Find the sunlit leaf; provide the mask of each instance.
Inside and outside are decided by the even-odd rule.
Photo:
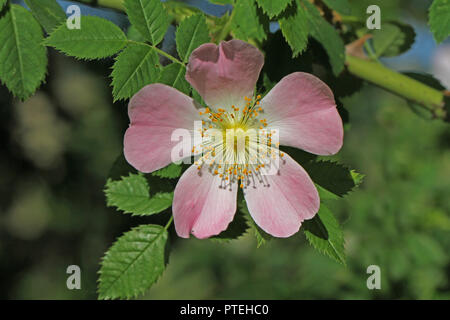
[[[126,177],[124,177],[120,180],[115,181],[108,179],[105,188],[105,193],[107,200],[107,206],[112,206],[126,213],[130,213],[133,215],[152,215],[163,211],[172,205],[173,193],[158,192],[150,198],[148,182],[145,177],[139,174],[130,174]]]
[[[132,24],[139,31],[143,37],[149,41],[154,45],[158,45],[162,41],[167,30],[170,22],[168,15],[160,0],[125,0],[124,5],[129,19]]]
[[[131,25],[130,25],[128,29],[126,34],[128,39],[131,40],[138,42],[145,42],[146,40],[136,28],[135,26]]]
[[[253,0],[239,0],[236,4],[234,10],[235,10],[234,15],[232,19],[232,28],[233,32],[238,39],[246,40],[255,39],[261,41],[265,40],[267,37],[269,22],[267,18],[262,14],[261,14],[260,10],[256,5]]]
[[[346,264],[345,260],[344,239],[343,233],[339,224],[329,209],[322,204],[321,205],[320,210],[313,219],[304,221],[302,227],[308,240],[312,246],[322,253],[345,265]]]
[[[162,227],[158,225],[142,225],[135,228],[121,236],[106,253],[101,263],[98,291],[99,299],[133,298],[143,293],[154,284],[164,271],[166,263],[166,245],[168,237],[167,231]]]
[[[81,25],[81,29],[70,29],[64,24],[53,31],[45,41],[45,45],[53,47],[62,52],[68,55],[83,59],[96,59],[108,57],[114,55],[126,45],[127,41],[126,37],[122,30],[110,21],[102,18],[91,16],[82,16],[80,21]]]
[[[25,99],[32,95],[42,82],[44,80],[47,66],[47,59],[46,48],[42,45],[43,37],[43,33],[41,27],[29,11],[18,5],[13,4],[10,9],[0,18],[0,79],[17,98]]]
[[[181,165],[177,165],[177,164],[172,163],[166,167],[156,171],[152,173],[153,176],[157,176],[162,178],[166,178],[173,179],[178,177],[181,175],[182,167]]]
[[[345,55],[345,49],[343,41],[334,27],[329,24],[321,15],[317,8],[307,0],[300,0],[307,12],[307,18],[311,36],[321,43],[328,55],[333,72],[336,76],[344,69]]]
[[[196,14],[187,18],[182,21],[177,29],[176,36],[176,40],[177,50],[180,57],[184,62],[187,62],[193,50],[194,50],[202,44],[210,42],[210,38],[209,36],[208,29],[204,15],[200,14]]]
[[[52,32],[55,28],[59,26],[65,22],[67,18],[65,13],[62,8],[57,2],[56,0],[25,0],[25,2],[31,10],[34,17],[35,17],[48,33]]]
[[[439,43],[445,40],[450,34],[450,0],[434,0],[429,10],[429,22],[430,28],[433,33],[435,40]]]
[[[296,57],[306,49],[308,41],[309,30],[309,26],[307,17],[307,13],[303,7],[300,3],[299,0],[295,0],[283,13],[279,20],[280,27],[283,35],[286,40],[291,48],[293,53],[293,57]]]
[[[144,44],[131,44],[117,56],[116,61],[113,67],[112,75],[113,94],[114,100],[127,99],[131,97],[146,85],[156,82],[158,80],[160,72],[159,63],[159,57],[152,47]]]
[[[257,3],[269,17],[273,17],[281,13],[293,0],[276,0],[278,1],[270,0],[257,0]]]
[[[379,30],[375,30],[372,32],[373,36],[372,41],[374,50],[377,57],[383,56],[386,57],[390,57],[399,55],[410,49],[414,42],[415,38],[415,34],[414,29],[410,26],[405,24],[395,23],[384,23],[382,28]]]

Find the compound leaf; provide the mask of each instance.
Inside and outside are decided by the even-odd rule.
[[[344,69],[345,55],[345,49],[343,41],[334,27],[329,24],[321,15],[317,8],[307,0],[301,0],[307,12],[307,15],[311,36],[321,43],[328,55],[333,72],[336,76]]]
[[[168,15],[160,0],[125,0],[124,3],[128,17],[133,26],[140,32],[142,36],[154,45],[158,45],[162,41],[170,23],[170,20]]]
[[[131,298],[135,297],[144,292],[154,284],[164,271],[166,263],[166,245],[168,237],[167,231],[162,227],[158,225],[141,225],[122,235],[112,246],[106,253],[101,263],[98,291],[100,299]]]
[[[345,259],[344,238],[343,233],[339,224],[329,209],[322,204],[321,205],[320,210],[313,219],[304,221],[302,227],[306,236],[306,237],[312,246],[322,253],[345,265]]]
[[[292,0],[278,0],[276,1],[272,0],[257,0],[258,5],[259,5],[268,16],[272,18],[277,15],[281,13],[291,2],[292,4]]]
[[[9,10],[0,18],[0,79],[15,96],[23,100],[32,95],[42,82],[44,80],[47,66],[47,53],[46,48],[42,45],[43,37],[43,33],[39,24],[28,10],[21,6],[12,4]]]
[[[234,16],[232,19],[232,28],[234,35],[238,38],[246,41],[250,39],[255,39],[258,41],[262,41],[267,38],[267,34],[269,23],[268,19],[264,15],[259,12],[260,11],[256,5],[253,0],[239,0],[236,4],[234,9],[235,11]]]
[[[196,14],[185,19],[181,22],[177,30],[176,35],[176,40],[177,50],[180,57],[184,62],[187,62],[192,51],[201,45],[210,41],[207,24],[204,15],[200,14]]]
[[[309,26],[307,18],[307,14],[303,7],[298,0],[294,0],[296,1],[286,9],[283,13],[279,20],[280,28],[284,37],[291,48],[293,53],[293,57],[296,57],[306,49],[308,41],[309,30]]]
[[[155,214],[163,211],[172,205],[173,193],[161,192],[157,193],[151,197],[149,195],[149,188],[148,183],[145,177],[139,174],[134,174],[130,173],[128,176],[116,181],[109,179],[106,184],[105,193],[107,200],[107,206],[113,206],[125,213],[129,213],[142,216]]]
[[[166,167],[156,171],[152,173],[153,176],[157,176],[161,178],[166,178],[173,179],[178,177],[181,175],[182,167],[181,165],[177,165],[177,164],[172,163]]]
[[[127,99],[131,97],[146,85],[156,82],[160,76],[159,57],[151,46],[144,44],[131,44],[117,56],[111,75],[113,80],[112,82],[114,101],[122,99]]]
[[[388,57],[396,56],[410,49],[414,42],[415,38],[415,34],[414,29],[410,26],[405,24],[395,23],[384,23],[382,28],[379,30],[373,30],[373,36],[372,41],[374,50],[377,57],[383,56]]]
[[[81,29],[70,29],[64,24],[55,29],[45,41],[45,45],[53,47],[62,52],[68,55],[83,59],[98,59],[108,57],[114,55],[126,45],[127,41],[126,37],[122,30],[110,21],[102,18],[91,16],[81,16]]]
[[[48,33],[52,32],[54,29],[62,24],[66,21],[66,15],[61,6],[57,2],[56,0],[25,0],[25,2],[31,10],[34,17],[36,18],[46,31]]]

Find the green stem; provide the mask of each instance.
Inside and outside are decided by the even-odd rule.
[[[128,40],[128,43],[131,43],[135,44],[148,46],[155,50],[155,51],[161,55],[162,55],[170,60],[175,63],[181,64],[181,65],[185,66],[185,64],[183,62],[169,54],[155,46],[148,43],[133,41],[135,40]]]
[[[167,223],[164,228],[166,230],[169,228],[173,220],[173,215],[172,215]]]
[[[444,108],[444,93],[436,89],[430,87],[418,81],[392,70],[387,68],[378,62],[359,58],[350,55],[346,55],[346,62],[349,72],[362,79],[370,82],[391,92],[416,103],[419,104],[433,114],[435,118],[446,119],[446,112]]]
[[[181,65],[185,66],[185,64],[181,61],[171,55],[160,49],[155,46],[151,45],[150,45],[155,51],[162,55],[166,57],[170,60],[175,63],[181,64]]]
[[[444,93],[428,86],[420,82],[387,68],[378,62],[366,60],[349,55],[347,55],[346,62],[349,71],[356,76],[364,80],[368,81],[402,97],[417,103],[432,113],[436,118],[443,119],[449,119],[444,107]],[[72,1],[88,4],[96,4],[100,7],[109,8],[124,11],[123,0],[74,0]],[[231,30],[231,25],[234,11],[233,9],[228,21],[218,36],[218,42],[227,38]],[[179,60],[155,46],[148,44],[156,51],[170,60],[174,62],[185,66],[185,64]],[[357,21],[352,17],[343,16],[343,21],[350,22]]]
[[[373,49],[371,45],[366,41],[364,44],[364,46],[370,58],[376,61],[378,61],[378,58]]]

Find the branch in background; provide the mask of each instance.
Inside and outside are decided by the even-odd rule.
[[[347,54],[346,57],[346,62],[349,72],[362,79],[372,83],[397,95],[419,104],[433,114],[435,118],[445,120],[447,117],[444,98],[445,98],[444,92],[440,91],[402,74],[392,70],[375,61],[360,58]]]
[[[445,93],[440,91],[420,82],[402,74],[392,70],[375,61],[369,60],[359,57],[347,52],[346,59],[346,64],[349,72],[362,79],[374,84],[395,94],[402,97],[419,104],[433,114],[435,118],[449,121],[449,116],[445,109]],[[123,0],[72,0],[75,2],[79,2],[90,5],[124,11]],[[225,28],[221,34],[221,39],[228,37],[222,33],[229,33],[228,28]],[[366,39],[361,41],[364,43]]]

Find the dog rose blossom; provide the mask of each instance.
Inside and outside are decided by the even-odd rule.
[[[238,189],[242,190],[250,213],[257,225],[266,232],[276,237],[288,237],[297,232],[304,220],[313,218],[319,209],[320,203],[318,192],[306,171],[288,155],[277,149],[281,145],[298,148],[317,155],[332,155],[339,151],[343,142],[343,124],[337,110],[333,94],[329,87],[318,78],[310,74],[298,72],[286,76],[263,98],[254,92],[257,80],[264,63],[264,57],[256,47],[239,40],[233,40],[216,45],[211,43],[202,45],[193,52],[187,66],[186,79],[199,93],[208,107],[199,110],[198,104],[190,97],[167,85],[153,84],[146,86],[133,96],[129,104],[130,125],[124,137],[124,153],[128,162],[139,171],[148,173],[165,167],[173,161],[172,151],[178,142],[171,139],[175,130],[183,128],[194,134],[201,134],[202,144],[193,145],[186,157],[201,155],[183,174],[176,185],[172,207],[176,232],[181,237],[187,238],[191,233],[198,238],[208,238],[226,230],[236,213]],[[279,160],[274,173],[267,174],[268,169],[274,167],[275,159]],[[245,143],[236,145],[234,140],[244,136]],[[223,139],[212,139],[218,133]],[[200,130],[194,124],[200,122],[202,126]],[[265,138],[264,144],[259,140],[261,136]],[[249,132],[258,132],[254,136]]]

